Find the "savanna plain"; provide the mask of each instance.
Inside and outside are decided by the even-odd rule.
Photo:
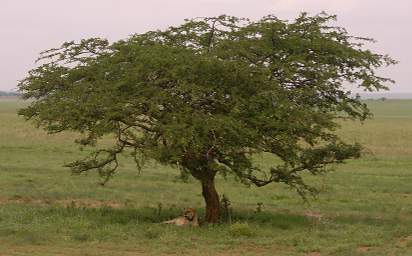
[[[202,217],[203,202],[200,185],[193,178],[184,183],[178,179],[179,171],[150,162],[140,174],[127,155],[123,156],[118,173],[104,186],[99,185],[99,175],[91,173],[74,177],[63,165],[88,153],[90,149],[81,150],[72,142],[78,135],[70,133],[49,135],[17,116],[16,110],[29,104],[16,99],[0,99],[0,256],[11,255],[247,255],[302,255],[310,256],[333,255],[400,255],[405,256],[412,255],[412,100],[366,100],[375,117],[363,123],[344,121],[339,132],[347,141],[363,143],[365,150],[361,159],[351,160],[320,177],[304,177],[322,191],[318,196],[305,202],[293,191],[280,183],[261,188],[247,187],[236,182],[233,177],[219,178],[217,182],[217,190],[231,201],[232,224],[225,223],[194,228],[182,228],[157,224],[162,221],[180,215],[182,207],[195,207]],[[261,154],[255,158],[262,165],[268,165],[271,159]]]

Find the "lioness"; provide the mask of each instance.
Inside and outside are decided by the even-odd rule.
[[[171,220],[162,222],[164,224],[173,224],[177,226],[190,226],[197,227],[199,226],[197,214],[195,209],[191,208],[185,208],[183,214],[184,215]]]

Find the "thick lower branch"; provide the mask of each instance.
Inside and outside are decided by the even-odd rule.
[[[116,170],[118,166],[117,154],[123,151],[125,145],[120,143],[117,147],[111,150],[105,149],[99,150],[95,152],[91,156],[84,159],[73,162],[66,165],[65,166],[70,168],[74,174],[79,174],[88,171],[93,170],[97,170],[104,179],[101,184],[104,185],[112,177]],[[102,154],[107,154],[103,157]]]

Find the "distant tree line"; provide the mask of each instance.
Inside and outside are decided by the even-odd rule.
[[[18,96],[21,95],[17,92],[10,92],[0,91],[0,96]]]

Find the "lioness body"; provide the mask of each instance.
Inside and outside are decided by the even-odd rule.
[[[186,208],[184,211],[183,216],[181,216],[171,220],[163,222],[161,223],[168,224],[173,224],[177,226],[190,226],[197,227],[199,226],[198,219],[195,209],[191,208]]]

